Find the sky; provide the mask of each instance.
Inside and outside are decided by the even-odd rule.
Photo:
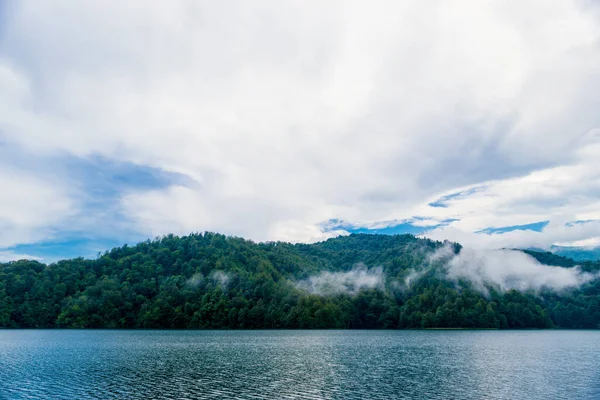
[[[313,242],[348,233],[409,233],[486,248],[600,245],[600,2],[591,0],[449,1],[323,1],[318,7],[306,1],[227,1],[0,0],[0,262],[27,257],[49,262],[66,257],[91,257],[112,247],[170,233],[214,231],[261,241]]]

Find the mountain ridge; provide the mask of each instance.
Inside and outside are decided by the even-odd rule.
[[[314,244],[293,244],[282,242],[255,242],[240,238],[207,232],[182,236],[168,235],[131,246],[125,245],[106,252],[95,259],[62,260],[48,265],[34,261],[23,260],[0,264],[0,327],[26,328],[213,328],[241,329],[280,328],[502,328],[598,328],[600,323],[600,283],[595,279],[586,281],[579,286],[558,291],[546,288],[521,290],[507,289],[490,282],[481,287],[463,276],[451,276],[447,264],[462,251],[458,243],[439,242],[408,235],[379,235],[357,234],[334,238]],[[588,262],[576,267],[590,273],[600,272],[600,263]],[[549,254],[525,251],[540,262],[548,262]],[[575,261],[564,258],[552,258],[562,262],[561,268],[574,269]]]

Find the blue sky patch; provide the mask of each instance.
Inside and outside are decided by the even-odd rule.
[[[24,254],[41,258],[41,262],[50,263],[60,260],[79,257],[90,258],[95,258],[98,252],[102,253],[115,247],[121,246],[125,243],[115,239],[96,239],[79,237],[69,239],[44,241],[31,244],[23,244],[0,250],[12,251],[16,254]]]
[[[52,234],[43,241],[23,244],[1,250],[43,258],[44,263],[64,258],[83,257],[90,258],[101,252],[126,243],[133,244],[148,238],[151,234],[139,232],[121,208],[121,198],[128,193],[143,191],[164,189],[172,185],[191,186],[196,183],[185,175],[167,171],[157,168],[108,158],[98,155],[79,157],[64,154],[48,156],[32,155],[21,151],[17,146],[5,145],[0,148],[0,157],[23,170],[34,169],[39,177],[47,181],[60,183],[73,205],[75,214],[63,220],[57,225],[45,227]]]
[[[540,232],[548,225],[549,221],[541,221],[528,224],[520,225],[516,225],[503,227],[499,227],[495,228],[493,227],[487,228],[474,233],[497,234],[501,234],[513,231],[520,230],[530,230]]]
[[[157,168],[127,162],[123,162],[99,156],[94,156],[87,158],[69,157],[63,161],[63,172],[69,176],[70,180],[75,182],[93,197],[108,198],[118,196],[127,190],[144,190],[164,188],[175,184],[182,185],[191,184],[191,180],[184,175],[167,171]]]
[[[569,222],[565,225],[568,227],[572,227],[576,225],[580,225],[592,222],[594,222],[597,220],[578,220],[570,222]]]
[[[419,220],[427,220],[430,218],[420,217],[413,217],[413,218],[401,221],[387,221],[371,225],[380,227],[361,226],[337,219],[333,219],[322,225],[324,231],[344,230],[350,233],[383,234],[387,235],[406,234],[419,235],[440,227],[446,226],[451,223],[458,220],[454,219],[449,219],[441,221],[437,225],[421,226],[417,225]]]
[[[487,187],[484,186],[479,186],[470,189],[449,194],[441,197],[433,202],[427,204],[432,207],[447,208],[449,200],[464,198],[481,191]]]

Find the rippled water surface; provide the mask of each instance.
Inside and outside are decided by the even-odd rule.
[[[386,399],[401,398],[434,399],[600,399],[600,331],[157,331],[9,330],[0,332],[0,399],[80,399],[103,398],[143,399]]]

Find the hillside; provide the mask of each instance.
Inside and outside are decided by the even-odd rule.
[[[393,236],[356,234],[315,244],[259,243],[212,233],[205,233],[179,237],[170,235],[156,240],[113,249],[93,260],[78,259],[66,260],[48,265],[26,260],[0,264],[0,327],[21,328],[227,328],[232,329],[267,328],[408,328],[453,327],[476,328],[600,328],[600,281],[596,279],[556,291],[545,287],[520,291],[502,287],[492,282],[478,285],[475,281],[450,275],[446,264],[462,249],[458,244],[441,243],[406,235]],[[541,262],[569,269],[578,268],[573,260],[551,254],[527,251]],[[594,274],[600,271],[600,263],[586,262],[580,269]]]

